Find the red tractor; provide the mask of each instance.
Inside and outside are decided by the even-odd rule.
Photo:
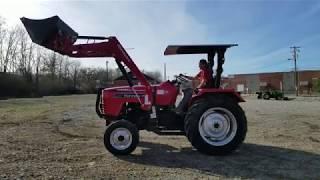
[[[188,106],[183,109],[183,114],[177,114],[175,103],[180,90],[187,89],[190,84],[190,80],[182,75],[178,75],[174,81],[166,81],[156,85],[151,85],[135,64],[116,37],[80,36],[58,17],[58,16],[54,16],[50,18],[39,20],[33,20],[25,18],[20,18],[33,42],[59,53],[71,57],[112,57],[127,80],[129,85],[127,86],[100,89],[97,94],[96,111],[99,117],[105,119],[107,127],[104,136],[104,143],[106,148],[114,155],[126,155],[134,151],[139,141],[139,131],[144,130],[151,131],[161,135],[175,134],[176,135],[185,135],[194,147],[199,151],[206,154],[215,155],[225,155],[235,150],[244,141],[247,130],[247,120],[244,112],[238,103],[244,101],[241,96],[232,89],[224,89],[220,87],[221,75],[223,70],[222,66],[225,60],[224,55],[227,49],[237,45],[232,44],[222,45],[186,45],[168,46],[163,54],[167,55],[180,54],[207,54],[209,67],[214,68],[214,57],[217,56],[216,74],[213,80],[211,88],[199,89],[193,93],[191,99],[182,99],[188,101]],[[128,76],[128,69],[139,80],[138,85],[134,85],[130,76]],[[76,40],[85,39],[87,43],[77,43]]]

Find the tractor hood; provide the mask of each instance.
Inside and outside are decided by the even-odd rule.
[[[54,16],[49,18],[36,20],[32,19],[29,19],[24,17],[20,18],[28,33],[32,41],[37,44],[44,47],[55,51],[61,53],[63,53],[63,49],[67,48],[75,42],[78,36],[78,33],[77,33],[65,23],[57,16]]]

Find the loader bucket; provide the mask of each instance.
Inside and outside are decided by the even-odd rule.
[[[49,18],[37,20],[29,19],[24,17],[20,18],[28,33],[32,41],[37,44],[47,48],[58,52],[64,54],[65,50],[75,42],[78,36],[78,34],[65,23],[57,16],[54,16]]]

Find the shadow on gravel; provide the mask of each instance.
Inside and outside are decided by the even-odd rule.
[[[209,175],[222,176],[232,178],[240,177],[245,178],[278,178],[303,179],[316,179],[320,177],[320,154],[311,153],[307,152],[277,147],[254,144],[243,144],[239,151],[227,156],[210,156],[204,155],[191,148],[186,148],[178,149],[172,146],[161,144],[156,144],[149,142],[142,142],[138,145],[142,148],[142,154],[136,154],[128,156],[124,156],[118,157],[123,160],[140,164],[170,168],[177,168],[186,169],[192,171],[197,171]]]

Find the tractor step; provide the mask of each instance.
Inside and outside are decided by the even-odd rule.
[[[151,131],[159,135],[168,135],[166,136],[175,135],[185,135],[185,132],[178,130],[158,130],[154,131]]]

